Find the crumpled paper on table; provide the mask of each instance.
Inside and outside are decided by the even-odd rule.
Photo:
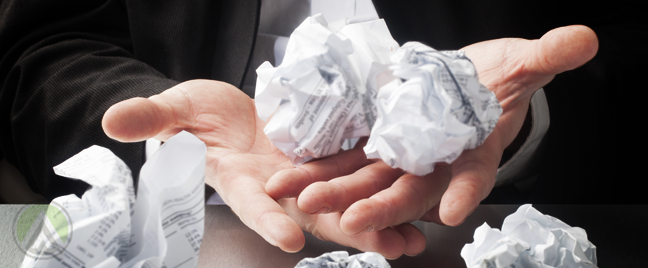
[[[474,148],[482,143],[494,128],[502,109],[493,93],[479,83],[477,73],[471,61],[460,51],[439,51],[415,42],[406,43],[402,48],[393,39],[384,21],[378,20],[346,25],[338,33],[331,29],[320,14],[306,19],[291,35],[282,64],[274,68],[267,61],[258,68],[255,102],[259,117],[268,123],[264,130],[269,139],[298,166],[314,158],[324,157],[338,152],[344,140],[371,135],[365,149],[368,158],[380,158],[394,168],[399,168],[416,175],[424,175],[432,172],[436,162],[451,163],[465,149]]]
[[[56,174],[70,178],[82,180],[93,186],[80,199],[73,194],[56,198],[51,203],[63,210],[70,217],[63,221],[53,221],[45,217],[41,231],[29,251],[36,254],[26,254],[21,267],[94,267],[98,268],[181,267],[196,267],[198,255],[204,229],[204,183],[206,147],[204,143],[191,134],[183,131],[167,141],[143,166],[140,175],[136,199],[131,173],[127,165],[109,150],[95,145],[84,150],[54,168]],[[72,224],[59,224],[68,222]]]
[[[294,268],[389,268],[391,267],[383,256],[374,252],[366,252],[349,256],[348,252],[344,251],[333,251],[335,252],[325,253],[315,258],[306,258],[300,261]]]
[[[558,219],[551,216],[542,214],[529,204],[524,204],[516,212],[506,217],[501,230],[493,229],[486,223],[476,229],[474,236],[474,242],[464,246],[461,252],[468,268],[505,267],[545,268],[592,268],[597,267],[596,248],[588,239],[584,229],[577,227],[571,227]]]

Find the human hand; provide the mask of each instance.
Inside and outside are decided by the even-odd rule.
[[[579,67],[594,57],[598,48],[598,41],[594,31],[584,26],[569,26],[552,30],[538,40],[508,38],[486,41],[462,48],[477,67],[480,82],[495,93],[503,108],[503,112],[494,130],[481,146],[465,152],[450,165],[437,164],[433,173],[423,177],[414,176],[391,168],[381,161],[367,160],[357,147],[357,159],[346,159],[341,155],[335,155],[323,160],[312,162],[294,169],[281,171],[273,176],[266,185],[267,192],[275,199],[298,196],[298,206],[304,212],[316,214],[331,212],[341,213],[340,228],[345,234],[352,235],[373,230],[381,230],[419,219],[452,226],[460,225],[466,218],[490,192],[494,185],[498,166],[504,150],[515,138],[523,124],[530,100],[535,91],[547,84],[559,73]],[[321,172],[328,166],[337,172]]]
[[[153,137],[164,141],[182,130],[189,131],[204,142],[207,147],[205,180],[207,184],[215,188],[224,200],[246,225],[255,231],[271,244],[289,252],[299,251],[304,245],[305,241],[302,229],[312,232],[318,237],[362,250],[379,252],[389,258],[396,258],[409,250],[408,245],[416,249],[424,247],[424,241],[411,234],[419,231],[413,226],[408,224],[394,228],[359,236],[346,235],[339,228],[340,214],[309,215],[300,211],[294,198],[275,201],[265,191],[266,180],[278,171],[294,167],[289,159],[270,142],[263,132],[265,123],[257,117],[253,100],[236,88],[226,83],[207,80],[194,80],[182,83],[158,95],[147,98],[135,98],[115,104],[105,113],[102,124],[107,136],[123,142],[141,141]],[[357,156],[342,152],[340,159]]]

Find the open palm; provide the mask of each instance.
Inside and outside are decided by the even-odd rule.
[[[420,177],[391,169],[381,161],[370,161],[361,156],[361,148],[356,148],[359,156],[355,159],[346,159],[341,155],[330,156],[326,161],[316,161],[294,169],[281,171],[273,176],[265,187],[268,193],[277,199],[287,196],[298,197],[298,206],[302,211],[315,214],[328,213],[343,213],[340,219],[340,228],[346,234],[355,234],[381,230],[419,219],[454,226],[463,222],[466,218],[490,192],[494,185],[498,166],[504,149],[510,144],[519,132],[525,118],[530,100],[535,91],[550,82],[556,74],[579,67],[594,57],[598,48],[598,41],[593,31],[585,26],[569,26],[552,30],[538,40],[508,38],[486,41],[462,48],[477,67],[480,82],[495,93],[503,108],[503,113],[494,130],[481,146],[465,152],[450,165],[438,164],[433,173]],[[339,168],[340,172],[327,174],[318,171],[331,163],[348,168]],[[419,237],[408,241],[419,241]]]
[[[104,115],[103,126],[107,135],[123,142],[139,141],[154,137],[163,141],[182,130],[191,132],[207,144],[206,183],[214,187],[243,222],[258,233],[268,242],[290,252],[301,250],[304,244],[302,229],[312,233],[318,237],[362,250],[379,252],[389,258],[420,253],[425,248],[425,237],[409,222],[420,219],[451,225],[459,225],[488,194],[494,185],[497,167],[503,151],[519,132],[531,97],[536,90],[550,82],[556,74],[582,65],[595,55],[598,45],[595,34],[585,26],[571,26],[553,30],[539,40],[503,39],[482,42],[463,48],[476,66],[482,83],[495,93],[504,110],[496,128],[480,147],[465,152],[451,165],[438,165],[433,173],[423,177],[414,176],[388,166],[380,161],[367,160],[362,149],[362,141],[356,148],[294,168],[287,157],[274,147],[262,131],[265,123],[256,116],[253,101],[239,90],[229,84],[207,80],[195,80],[184,82],[158,95],[148,98],[135,98],[115,104]]]
[[[418,232],[415,227],[410,225],[395,229],[390,229],[357,237],[344,234],[339,227],[340,214],[312,215],[299,211],[295,198],[283,199],[278,203],[265,192],[266,181],[278,171],[293,168],[289,159],[270,142],[263,132],[264,122],[257,117],[253,100],[231,85],[211,80],[192,80],[180,84],[158,95],[147,98],[136,98],[124,101],[114,105],[104,114],[103,126],[106,134],[115,139],[125,142],[141,141],[151,137],[164,141],[182,130],[189,131],[204,142],[207,147],[206,166],[206,182],[217,190],[223,199],[247,226],[259,233],[266,241],[287,251],[292,252],[300,250],[306,242],[301,229],[312,232],[318,237],[361,249],[380,252],[389,257],[399,257],[406,249],[406,237],[411,237],[408,232]]]

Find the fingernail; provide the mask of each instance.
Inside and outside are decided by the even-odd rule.
[[[364,233],[371,232],[375,229],[374,228],[373,226],[368,226],[366,229],[361,232],[355,235],[359,235]]]
[[[290,251],[283,248],[279,246],[278,246],[281,250],[287,253],[294,253],[298,252],[298,250],[296,251]]]
[[[328,213],[330,212],[330,208],[328,207],[322,207],[322,208],[317,211],[318,212],[312,213],[315,214],[323,214]]]

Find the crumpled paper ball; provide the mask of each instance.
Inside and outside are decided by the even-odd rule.
[[[291,34],[282,63],[276,68],[266,61],[256,70],[258,74],[255,97],[255,103],[259,117],[267,123],[264,132],[277,148],[283,152],[296,167],[313,159],[338,153],[345,139],[371,136],[364,150],[368,158],[379,158],[391,166],[419,176],[431,173],[438,162],[452,163],[464,150],[479,147],[494,128],[503,110],[494,94],[480,84],[475,67],[462,51],[437,51],[420,43],[410,42],[401,47],[393,39],[384,21],[376,20],[346,25],[338,32],[330,29],[321,14],[308,18]]]
[[[373,103],[379,85],[375,84],[375,77],[388,69],[389,58],[398,47],[398,43],[392,39],[384,20],[378,20],[348,25],[337,32],[329,28],[325,18],[320,14],[308,18],[292,33],[287,45],[285,57],[280,66],[274,67],[268,62],[264,62],[257,70],[257,81],[255,97],[255,103],[259,117],[268,123],[263,131],[277,148],[287,155],[296,166],[315,158],[326,157],[339,151],[344,140],[368,135],[375,119],[375,107]]]
[[[315,258],[306,258],[300,261],[294,268],[390,268],[389,264],[383,256],[374,252],[366,252],[349,256],[348,252],[344,251],[333,251],[335,252],[325,253]]]
[[[524,204],[516,212],[506,217],[501,230],[492,228],[486,223],[477,228],[474,235],[474,242],[465,245],[460,254],[469,268],[504,267],[549,268],[597,268],[596,247],[588,239],[584,229],[570,226],[558,219],[541,213],[529,204]]]
[[[394,168],[400,168],[412,174],[421,176],[433,172],[435,163],[441,162],[452,163],[465,149],[472,149],[482,144],[494,128],[502,112],[502,108],[494,94],[479,82],[477,71],[471,61],[465,56],[463,51],[437,51],[432,48],[417,42],[407,42],[391,58],[393,64],[390,68],[395,76],[400,78],[380,88],[376,101],[377,109],[377,119],[371,131],[371,135],[364,150],[369,158],[379,158]]]

